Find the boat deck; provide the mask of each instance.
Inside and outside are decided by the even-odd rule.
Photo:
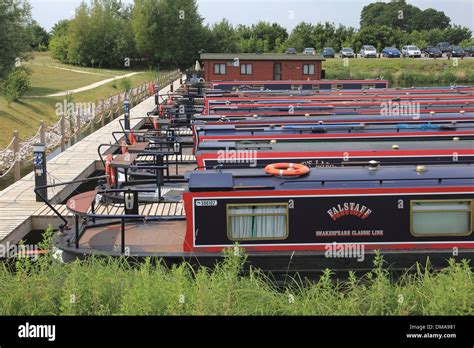
[[[59,183],[88,178],[96,169],[96,163],[98,159],[97,148],[99,144],[115,142],[112,133],[121,131],[119,120],[123,117],[119,117],[88,136],[47,162],[48,183]],[[41,208],[45,206],[43,202],[36,202],[34,177],[32,172],[0,192],[0,242],[16,243],[27,235],[34,227],[32,216]],[[131,128],[139,127],[144,121],[143,116],[154,107],[154,96],[152,96],[130,110],[130,122]],[[75,188],[72,184],[67,187],[58,187],[49,189],[48,196],[52,202],[59,203],[68,197]],[[159,94],[166,94],[169,90],[169,85],[161,90]],[[174,88],[179,88],[179,79],[174,82]],[[103,152],[107,151],[105,147]]]

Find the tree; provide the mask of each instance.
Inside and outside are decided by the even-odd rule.
[[[49,43],[50,37],[49,33],[35,21],[33,20],[31,24],[28,27],[32,41],[31,42],[31,48],[35,51],[46,51],[48,47]]]
[[[208,52],[219,52],[228,53],[237,52],[238,48],[238,39],[237,34],[235,30],[231,24],[225,19],[214,24],[211,28],[207,28],[208,32],[208,41],[204,48]]]
[[[315,45],[313,40],[314,28],[312,24],[304,22],[301,22],[295,27],[289,36],[286,42],[286,47],[295,47],[298,51],[302,51],[306,47],[314,47]]]
[[[49,46],[49,50],[52,57],[61,61],[68,64],[68,54],[69,44],[68,31],[71,20],[59,20],[53,27],[51,31],[50,41]]]
[[[375,2],[364,7],[361,13],[361,17],[360,24],[361,28],[375,26],[385,25],[394,29],[397,28],[410,32],[416,30],[445,29],[449,27],[450,19],[444,12],[435,10],[430,8],[423,11],[417,7],[406,3],[406,0],[393,0],[387,3],[381,2]]]
[[[133,39],[130,23],[130,8],[122,6],[121,0],[92,0],[90,7],[83,2],[77,9],[73,19],[68,26],[67,33],[67,60],[75,64],[89,66],[108,67],[127,67],[126,63],[131,61],[135,54]]]
[[[202,24],[203,19],[198,13],[196,0],[135,0],[132,12],[132,25],[136,46],[139,54],[148,59],[150,66],[156,67],[161,65],[185,68],[191,65],[198,56],[198,51],[205,48],[203,42],[206,32]]]
[[[28,58],[28,53],[31,49],[30,45],[31,41],[31,34],[28,28],[31,22],[30,6],[26,1],[20,0],[2,0],[0,4],[0,79],[5,78],[8,74],[11,68],[22,63],[21,61]]]

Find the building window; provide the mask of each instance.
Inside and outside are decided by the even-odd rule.
[[[230,240],[274,240],[287,238],[288,234],[288,204],[283,203],[268,204],[227,204],[227,232]]]
[[[468,235],[472,233],[472,200],[437,200],[433,201],[428,200],[424,201],[411,201],[411,231],[413,235],[418,237],[429,236],[445,236]]]
[[[241,64],[240,66],[241,74],[244,75],[252,75],[252,64]]]
[[[304,64],[303,67],[303,74],[306,75],[314,75],[315,71],[315,68],[314,64]]]
[[[226,64],[224,63],[218,63],[214,64],[214,74],[219,75],[225,75],[226,73]]]

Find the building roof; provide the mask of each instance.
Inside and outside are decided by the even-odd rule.
[[[263,54],[253,53],[201,53],[201,60],[234,60],[234,58],[238,58],[240,60],[283,60],[296,61],[300,60],[311,61],[323,61],[325,60],[322,56],[318,55],[293,54],[277,53],[267,53]]]

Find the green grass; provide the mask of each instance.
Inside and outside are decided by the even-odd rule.
[[[415,86],[460,84],[474,84],[474,59],[457,60],[458,66],[453,66],[454,60],[439,59],[435,60],[415,59],[364,59],[360,58],[347,60],[349,66],[344,66],[344,60],[339,58],[334,59],[328,59],[323,63],[323,67],[326,71],[326,78],[331,79],[357,79],[380,78],[388,79],[393,87],[398,86],[404,86],[408,87]]]
[[[195,270],[185,263],[168,269],[161,264],[154,266],[150,259],[140,265],[131,266],[122,259],[91,259],[87,261],[62,264],[47,255],[32,263],[27,259],[18,259],[15,272],[4,264],[0,265],[0,315],[474,315],[474,275],[467,262],[457,263],[451,261],[448,268],[439,271],[431,271],[420,268],[404,275],[395,282],[391,280],[391,272],[382,267],[382,259],[378,258],[372,271],[359,278],[352,273],[346,281],[335,281],[328,269],[318,281],[310,283],[297,280],[285,287],[276,287],[256,269],[245,275],[240,275],[245,256],[235,256],[232,251],[216,268]]]
[[[33,72],[30,77],[32,85],[28,95],[44,95],[85,86],[115,76],[122,75],[135,71],[131,70],[108,70],[85,68],[65,65],[52,60],[47,53],[36,53],[33,59],[24,64]],[[43,97],[35,98],[25,97],[19,102],[8,105],[5,99],[0,96],[0,139],[0,150],[11,141],[14,130],[18,130],[22,140],[34,135],[38,129],[40,120],[44,120],[47,125],[56,123],[59,119],[55,112],[55,104],[64,102],[65,97]],[[91,90],[74,94],[73,102],[94,102],[122,92],[120,80],[117,80]],[[140,74],[129,77],[133,87],[152,80],[156,77],[156,72],[150,71],[141,71]],[[47,67],[47,65],[53,65],[65,68],[103,74],[101,75],[84,74]]]

